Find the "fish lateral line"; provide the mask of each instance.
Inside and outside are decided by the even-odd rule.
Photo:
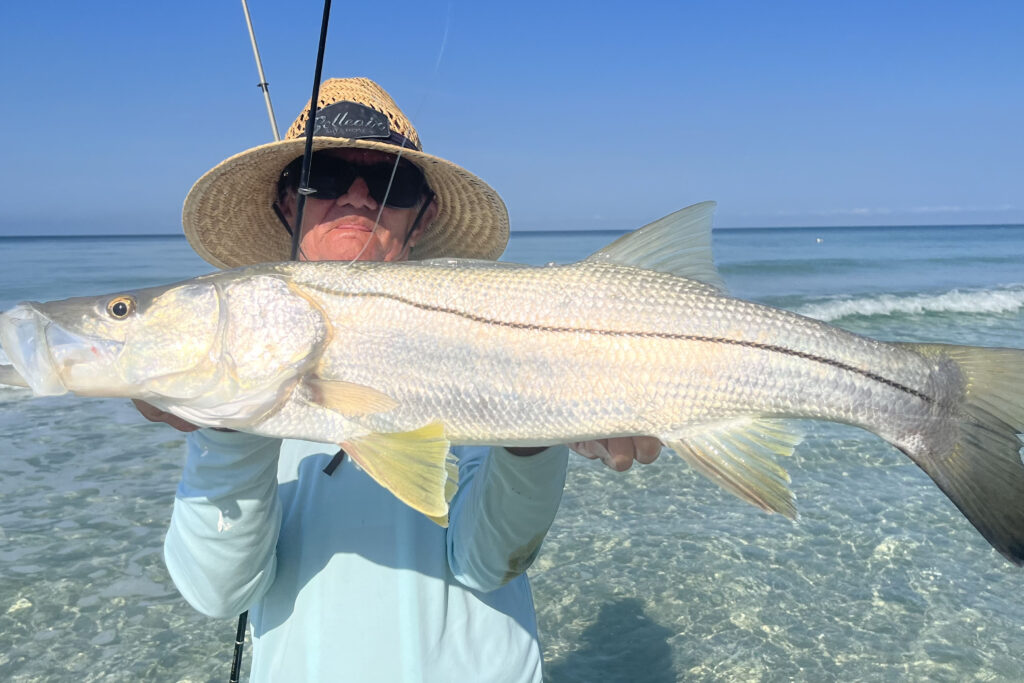
[[[935,404],[935,399],[920,391],[868,370],[826,357],[781,346],[746,340],[652,331],[613,330],[539,325],[534,323],[516,322],[489,318],[460,310],[416,301],[396,295],[382,292],[339,292],[310,287],[333,295],[357,298],[382,298],[426,311],[451,315],[478,323],[520,330],[555,333],[582,333],[613,337],[632,337],[725,344],[786,355],[826,365],[862,376],[912,396],[928,404]]]

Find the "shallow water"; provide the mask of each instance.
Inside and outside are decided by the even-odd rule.
[[[760,512],[723,493],[670,455],[620,476],[581,458],[572,459],[564,503],[532,575],[549,681],[837,680],[1021,681],[1024,646],[1024,573],[994,552],[920,470],[881,440],[853,428],[807,423],[807,437],[787,464],[802,516],[796,523]],[[125,401],[60,397],[29,400],[23,390],[0,390],[0,680],[226,680],[235,623],[201,617],[179,598],[163,567],[161,547],[183,458],[183,439],[175,431],[143,423]],[[1024,227],[721,231],[715,237],[722,273],[734,294],[821,317],[855,331],[885,338],[1024,346]],[[0,309],[26,298],[47,299],[171,281],[209,271],[180,238],[0,240]],[[507,258],[534,263],[573,260],[614,239],[611,233],[517,234]]]

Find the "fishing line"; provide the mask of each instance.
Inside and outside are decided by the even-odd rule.
[[[395,154],[395,162],[391,170],[387,186],[383,198],[379,204],[376,216],[368,238],[364,243],[360,250],[346,265],[350,266],[360,259],[373,239],[380,222],[393,182],[399,164],[405,147],[406,140],[403,135],[403,139],[398,153]],[[406,240],[415,228],[415,222],[409,229]],[[416,221],[418,223],[419,216],[422,216],[422,209]]]
[[[413,115],[410,120],[418,120],[419,114],[425,103],[429,92],[436,87],[440,66],[447,43],[451,22],[452,8],[453,4],[450,0],[447,5],[446,17],[441,40],[435,60],[433,70],[428,80],[429,84],[419,103],[413,111]],[[399,150],[395,155],[395,160],[382,202],[380,204],[370,235],[358,253],[351,259],[347,265],[352,265],[361,258],[370,243],[373,239],[380,222],[394,179],[405,149],[407,138],[404,135]],[[418,227],[422,217],[436,196],[431,190],[427,196],[416,217],[407,232],[402,245],[403,250],[408,244],[409,239]]]

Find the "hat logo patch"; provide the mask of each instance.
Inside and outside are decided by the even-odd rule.
[[[357,139],[366,138],[388,138],[391,133],[389,122],[386,116],[370,108],[354,102],[340,101],[318,110],[315,119],[314,136],[340,137]]]

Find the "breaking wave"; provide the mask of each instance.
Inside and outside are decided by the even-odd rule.
[[[1024,310],[1024,286],[1017,286],[1001,289],[969,291],[953,290],[939,294],[894,295],[886,294],[853,298],[832,299],[802,306],[797,312],[810,317],[825,321],[833,321],[849,317],[939,314],[943,313],[962,314],[985,314],[989,315],[1012,314]]]

